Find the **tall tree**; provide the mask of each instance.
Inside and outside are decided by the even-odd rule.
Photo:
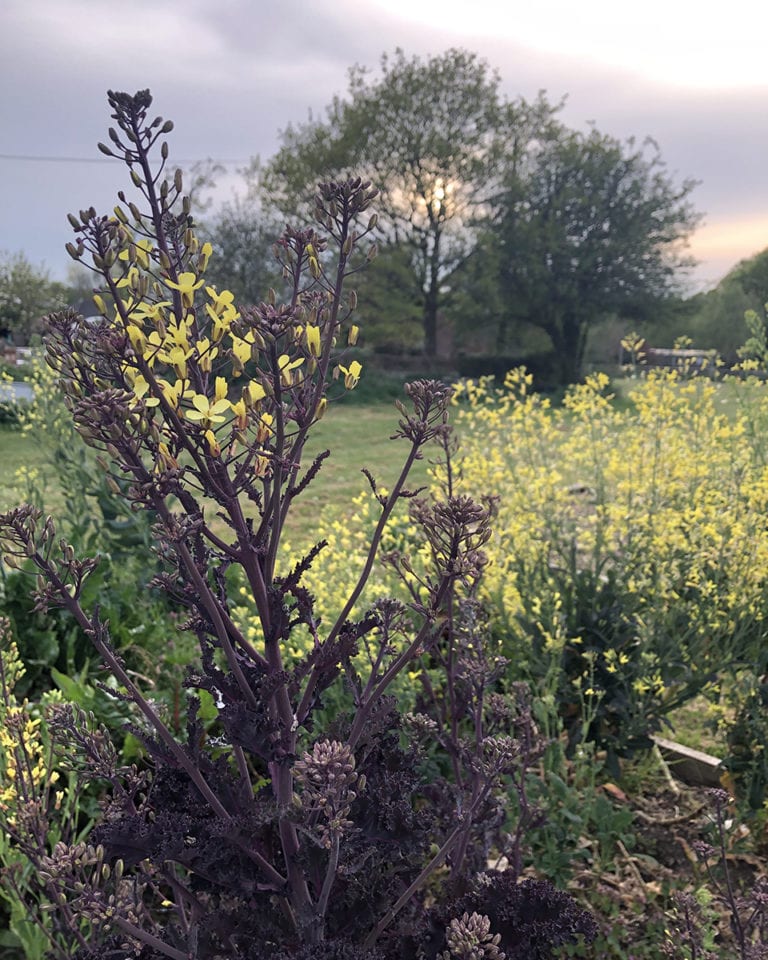
[[[35,267],[22,252],[13,254],[0,253],[0,336],[8,336],[20,343],[27,343],[32,336],[40,331],[43,314],[64,307],[65,297],[65,286],[52,280],[44,267]]]
[[[656,145],[648,141],[638,147],[632,139],[624,143],[593,130],[585,134],[561,127],[540,143],[507,175],[496,232],[501,286],[508,309],[499,328],[499,348],[505,347],[506,322],[523,321],[544,329],[559,357],[563,383],[578,379],[590,325],[614,313],[638,321],[676,292],[682,272],[693,263],[684,256],[684,241],[700,219],[688,200],[696,182],[687,179],[678,185],[668,176]]]
[[[542,96],[533,104],[506,101],[499,95],[499,79],[486,62],[470,52],[455,49],[425,60],[396,51],[394,57],[383,56],[378,77],[358,66],[350,70],[347,97],[333,99],[324,119],[289,128],[282,135],[282,147],[263,172],[262,183],[269,200],[285,213],[294,212],[296,196],[312,197],[317,181],[353,173],[368,179],[379,189],[380,226],[385,244],[404,247],[410,260],[414,289],[412,300],[420,300],[424,350],[428,358],[436,355],[438,318],[450,295],[452,276],[474,247],[476,219],[486,214],[505,162],[512,165],[536,131],[551,120],[554,110]]]

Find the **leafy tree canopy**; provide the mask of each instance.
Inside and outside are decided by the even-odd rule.
[[[700,220],[688,199],[696,183],[688,179],[677,185],[668,175],[655,143],[648,141],[639,146],[632,140],[623,143],[594,129],[584,134],[561,127],[535,147],[507,176],[495,231],[502,289],[508,309],[504,322],[527,322],[545,331],[559,356],[563,383],[578,379],[588,331],[595,322],[615,314],[636,321],[651,316],[659,304],[674,295],[681,272],[692,264],[685,256],[684,241]]]
[[[380,191],[380,225],[383,242],[403,247],[412,266],[410,301],[421,300],[421,323],[425,353],[432,358],[436,354],[438,317],[450,302],[451,278],[474,248],[476,222],[486,216],[502,170],[522,154],[532,137],[550,123],[555,109],[542,96],[532,105],[521,99],[510,103],[499,94],[499,76],[474,53],[453,49],[437,57],[408,59],[402,50],[382,57],[380,74],[375,76],[357,65],[350,70],[347,96],[334,98],[323,119],[288,127],[282,136],[283,146],[264,170],[262,185],[270,203],[285,213],[295,211],[295,197],[312,197],[318,179],[339,178],[351,172],[370,180]]]
[[[0,252],[0,335],[11,338],[21,343],[27,342],[34,334],[39,332],[43,315],[65,304],[65,286],[50,279],[48,271],[43,266],[35,267],[22,252],[13,253]]]

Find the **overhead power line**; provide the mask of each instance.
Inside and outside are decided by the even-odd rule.
[[[67,163],[82,163],[97,164],[113,162],[115,158],[101,157],[75,157],[17,154],[8,154],[0,153],[0,160],[32,162]],[[202,162],[208,162],[222,164],[242,164],[249,163],[251,158],[211,158],[207,157],[193,160],[187,159],[179,159],[174,161],[177,165],[181,164],[186,165]]]

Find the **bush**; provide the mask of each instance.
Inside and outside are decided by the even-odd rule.
[[[14,565],[32,561],[40,575],[34,599],[39,608],[66,609],[85,632],[119,688],[115,694],[142,718],[130,728],[152,757],[149,769],[120,765],[106,731],[80,710],[65,705],[51,712],[52,758],[110,786],[104,816],[87,838],[48,845],[48,824],[31,833],[27,821],[5,822],[11,839],[33,865],[34,903],[45,905],[52,957],[237,958],[385,960],[416,955],[541,957],[594,931],[591,917],[545,881],[518,883],[520,871],[488,872],[487,856],[494,845],[518,866],[525,832],[505,838],[506,789],[521,790],[527,768],[545,749],[524,694],[497,690],[505,664],[489,642],[475,599],[483,568],[491,511],[450,490],[443,498],[417,499],[404,487],[411,466],[432,439],[449,449],[446,415],[451,390],[430,380],[411,383],[396,433],[405,446],[403,470],[389,493],[371,484],[378,517],[365,559],[336,618],[323,624],[304,581],[308,570],[323,570],[321,542],[289,566],[280,557],[286,515],[320,465],[301,463],[306,435],[325,410],[325,390],[334,367],[346,391],[357,388],[362,366],[335,347],[353,336],[343,279],[365,260],[375,191],[360,179],[320,185],[314,214],[324,231],[287,229],[276,246],[292,290],[285,305],[270,300],[240,316],[229,293],[204,286],[211,247],[196,240],[179,172],[169,186],[150,174],[154,146],[172,125],[147,118],[151,96],[109,93],[116,128],[101,151],[122,157],[140,183],[142,209],[124,198],[113,217],[82,210],[69,251],[77,259],[89,258],[102,280],[96,324],[67,311],[47,318],[46,354],[59,376],[80,435],[100,452],[108,484],[133,510],[150,512],[160,572],[152,581],[189,613],[182,628],[197,639],[198,654],[186,677],[188,708],[184,734],[179,740],[114,647],[108,622],[85,598],[96,561],[82,558],[35,506],[21,506],[0,518],[5,550]],[[414,585],[407,556],[390,558],[413,596],[410,610],[394,599],[365,603],[365,589],[389,519],[404,498],[429,555],[424,576]],[[410,673],[425,677],[420,713],[401,717],[391,691]],[[322,701],[343,678],[351,700],[349,711],[324,722]],[[246,584],[260,627],[252,643],[234,601],[239,585]],[[27,766],[10,763],[8,790],[24,790]],[[8,750],[24,752],[25,728],[19,724]],[[446,774],[430,783],[424,771],[435,766]],[[212,706],[211,722],[203,724],[202,707]],[[247,363],[254,372],[242,386]]]
[[[545,398],[531,392],[531,375],[518,371],[508,375],[505,392],[494,393],[487,380],[460,387],[458,421],[462,437],[462,489],[484,489],[499,500],[484,589],[507,658],[546,695],[554,696],[574,744],[584,716],[578,704],[585,698],[595,701],[593,719],[585,733],[614,757],[644,745],[675,708],[723,676],[760,661],[766,614],[768,541],[764,521],[767,491],[757,422],[767,408],[764,388],[755,382],[719,385],[701,378],[685,381],[677,371],[654,371],[631,392],[632,406],[619,411],[607,396],[608,378],[597,374],[569,391],[561,408],[553,409]],[[718,406],[733,390],[743,412],[729,419]]]

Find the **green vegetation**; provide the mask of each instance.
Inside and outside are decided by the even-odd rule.
[[[3,251],[0,255],[0,336],[14,335],[20,337],[22,342],[28,342],[29,337],[35,333],[39,333],[42,315],[52,310],[64,306],[63,295],[63,286],[52,282],[44,268],[32,265],[22,253],[10,254]]]
[[[718,284],[713,290],[692,297],[685,304],[687,315],[684,326],[678,326],[677,333],[686,332],[698,346],[715,348],[725,358],[735,361],[739,349],[746,338],[746,328],[738,321],[750,310],[762,315],[768,299],[768,248],[752,257],[737,264]]]
[[[0,429],[0,509],[8,510],[26,496],[27,492],[22,478],[17,475],[18,471],[23,468],[24,473],[37,473],[43,470],[47,461],[47,451],[33,435],[23,433],[18,429],[7,427]],[[63,502],[62,493],[54,481],[48,485],[47,489],[51,499],[51,510],[58,508]]]

